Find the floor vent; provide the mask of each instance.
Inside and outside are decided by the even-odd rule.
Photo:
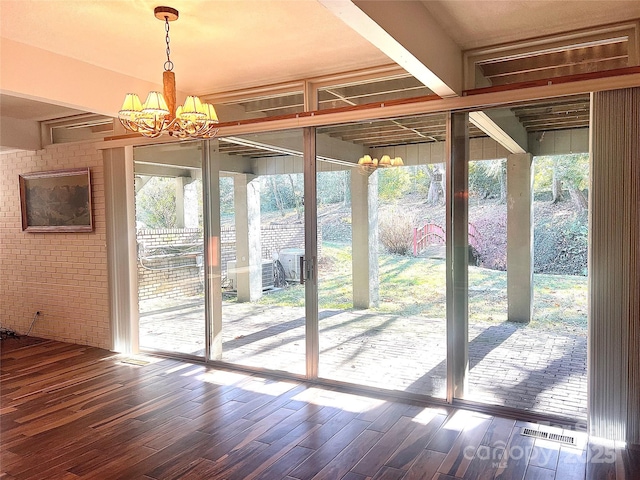
[[[576,445],[574,437],[547,432],[542,431],[534,430],[530,428],[523,428],[521,432],[522,435],[536,438],[540,438],[565,444]]]

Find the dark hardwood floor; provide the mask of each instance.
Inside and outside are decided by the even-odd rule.
[[[24,337],[1,341],[0,478],[5,479],[298,479],[392,480],[397,479],[502,479],[507,480],[640,479],[640,454],[588,439],[583,434],[461,410],[394,402],[344,393],[309,385],[237,373],[174,360],[145,357],[128,358],[99,349],[51,341],[36,341]],[[523,428],[575,436],[577,445],[568,445],[520,434]]]

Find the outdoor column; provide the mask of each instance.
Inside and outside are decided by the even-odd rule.
[[[363,171],[358,171],[354,169],[351,175],[352,237],[353,308],[367,309],[378,304],[379,298],[378,259],[378,177],[377,172],[370,174]]]
[[[507,159],[507,280],[508,320],[513,322],[528,323],[532,320],[533,304],[533,180],[532,154],[510,154]]]
[[[640,88],[591,93],[591,184],[589,194],[589,313],[588,354],[589,376],[588,418],[590,435],[640,445]]]
[[[234,175],[234,201],[236,236],[236,262],[237,298],[239,302],[255,301],[262,296],[262,276],[260,230],[260,193],[259,182],[254,175],[244,174]]]
[[[174,179],[175,183],[175,194],[176,216],[176,228],[185,228],[185,209],[184,190],[185,184],[189,183],[185,177],[177,177]]]

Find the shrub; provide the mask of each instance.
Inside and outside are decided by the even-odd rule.
[[[400,255],[408,255],[412,252],[413,238],[413,216],[397,208],[394,208],[381,215],[379,222],[379,238],[381,243],[389,253]]]
[[[382,169],[378,169],[378,190],[380,199],[384,201],[393,201],[401,198],[410,192],[412,185],[411,175],[403,168],[384,168]]]
[[[507,219],[506,206],[502,205],[495,205],[493,209],[474,221],[473,222],[480,235],[478,239],[478,247],[475,253],[478,266],[495,270],[506,271],[507,263],[507,231]]]
[[[537,206],[534,239],[534,272],[539,273],[587,276],[588,236],[588,229],[586,217],[576,212],[575,208],[571,203],[569,208],[556,204],[541,204]]]

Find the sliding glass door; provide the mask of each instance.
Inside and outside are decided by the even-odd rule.
[[[472,122],[482,122],[484,117],[455,113],[422,115],[219,138],[211,141],[137,148],[135,152],[139,259],[140,339],[141,348],[197,357],[250,369],[274,371],[336,384],[349,384],[405,394],[475,402],[573,418],[586,417],[586,268],[577,257],[586,258],[588,159],[585,155],[533,157],[530,153],[511,154]],[[576,133],[555,132],[552,153],[569,140],[576,149],[583,148]],[[560,105],[549,104],[513,107],[511,114],[524,116]]]
[[[136,201],[136,225],[139,316],[139,344],[141,349],[160,351],[188,356],[205,357],[204,277],[202,153],[199,143],[192,143],[139,147],[134,150],[134,162]]]
[[[446,325],[444,220],[445,216],[443,139],[439,124],[444,122],[443,116],[435,115],[334,126],[317,130],[318,161],[317,165],[319,344],[319,376],[324,379],[401,392],[443,398],[446,393]],[[410,128],[432,133],[430,141],[422,144],[404,144],[388,147],[370,148],[369,143],[396,141]],[[322,149],[330,145],[332,156]]]
[[[301,263],[304,259],[305,238],[304,219],[305,214],[302,145],[302,131],[293,130],[264,134],[222,138],[217,140],[218,148],[210,160],[218,175],[219,203],[213,202],[213,208],[219,208],[220,227],[221,323],[217,334],[221,340],[218,354],[214,352],[213,359],[241,366],[305,375],[305,287],[301,282]]]
[[[538,146],[551,154],[536,157],[530,154],[505,154],[503,158],[490,158],[469,162],[468,184],[469,237],[468,298],[469,304],[467,389],[457,398],[509,408],[586,421],[587,403],[587,256],[589,161],[588,153],[551,155],[571,141],[573,149],[588,151],[587,135],[562,128],[545,134],[536,131],[538,121],[531,120],[530,134],[549,141]],[[575,109],[589,99],[583,97],[568,101],[537,102],[511,109],[519,118],[538,116],[554,110]],[[497,117],[497,113],[489,111],[487,115]]]

